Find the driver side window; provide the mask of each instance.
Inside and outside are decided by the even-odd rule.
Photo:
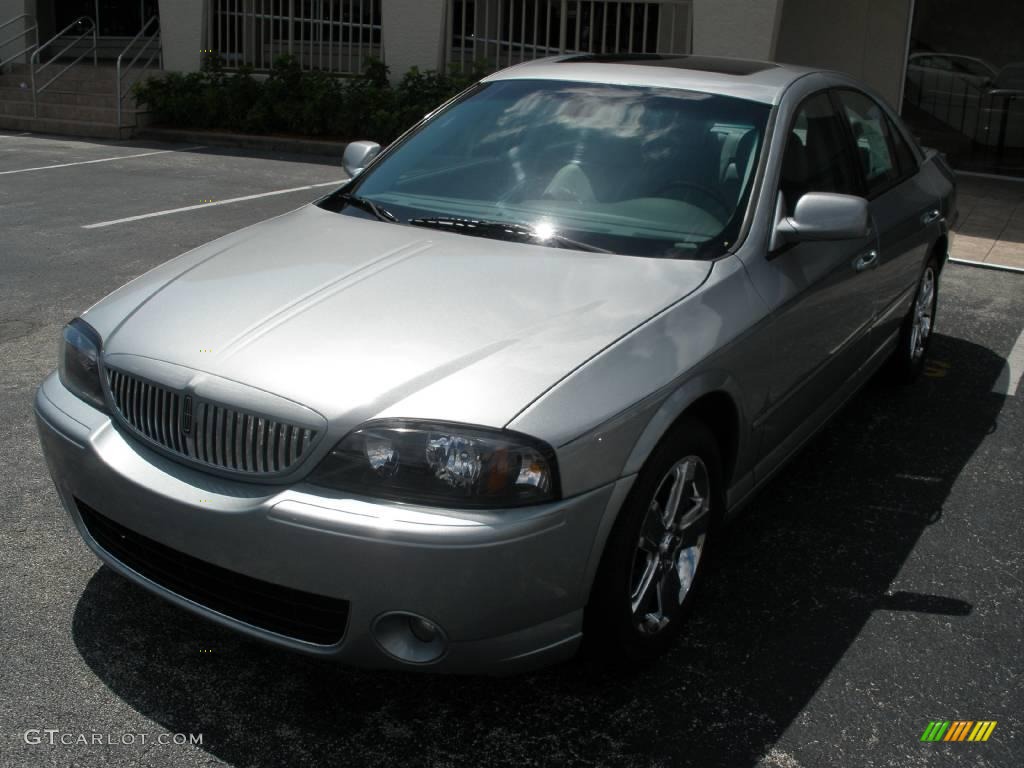
[[[801,104],[787,136],[779,187],[789,212],[793,211],[799,198],[808,192],[827,192],[860,195],[859,180],[847,147],[842,125],[827,92],[821,92],[810,97]]]

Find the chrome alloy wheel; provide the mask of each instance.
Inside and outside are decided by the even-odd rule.
[[[924,354],[933,325],[935,292],[935,273],[933,267],[929,265],[922,276],[913,310],[910,340],[910,350],[912,363],[918,361]]]
[[[691,588],[704,547],[710,515],[711,495],[709,475],[705,464],[699,457],[690,455],[675,463],[659,482],[641,525],[630,576],[630,604],[634,625],[641,633],[649,635],[657,634],[666,627]]]

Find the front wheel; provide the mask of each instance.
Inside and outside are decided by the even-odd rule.
[[[926,355],[930,345],[935,321],[937,306],[939,265],[934,256],[927,264],[920,278],[913,303],[901,329],[899,342],[892,359],[892,370],[894,378],[898,383],[909,384],[914,382],[920,375],[924,367]]]
[[[707,567],[708,546],[724,499],[719,451],[711,431],[700,421],[686,420],[661,442],[642,470],[610,534],[587,609],[584,644],[607,661],[622,663],[650,660],[665,651],[682,626]]]

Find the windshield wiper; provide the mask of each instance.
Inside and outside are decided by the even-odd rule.
[[[535,229],[527,225],[519,223],[451,217],[429,217],[408,220],[408,224],[464,234],[514,242],[536,242],[542,244],[599,253],[614,253],[612,251],[562,236],[556,233],[549,235],[540,233]]]
[[[398,218],[390,211],[367,198],[349,193],[343,193],[338,195],[338,199],[344,202],[355,206],[374,215],[378,220],[393,223],[399,223]]]

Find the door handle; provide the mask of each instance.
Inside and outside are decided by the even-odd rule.
[[[926,225],[932,223],[937,220],[941,217],[940,211],[936,209],[933,209],[926,212],[921,216],[921,220],[922,224]]]
[[[877,250],[871,250],[861,254],[855,259],[853,264],[854,268],[858,273],[874,267],[877,266],[878,258],[879,255]]]

